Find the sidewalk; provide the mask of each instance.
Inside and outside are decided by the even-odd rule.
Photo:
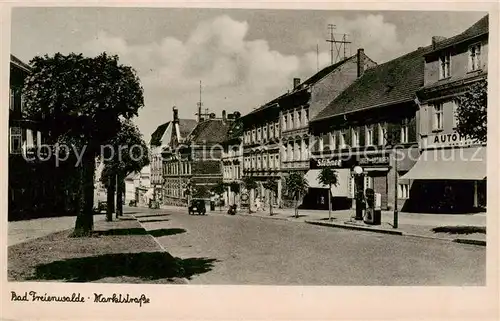
[[[268,214],[270,210],[248,213],[248,209],[242,209],[238,210],[237,215],[257,217],[268,219],[282,220],[341,228],[360,230],[391,234],[438,239],[466,243],[481,245],[485,245],[486,239],[486,213],[462,214],[428,214],[400,212],[398,216],[398,229],[393,228],[393,211],[382,211],[381,225],[369,225],[353,219],[354,214],[354,210],[340,210],[331,212],[332,221],[328,220],[328,210],[313,210],[299,209],[299,217],[295,219],[294,209],[287,209],[273,208],[273,215]],[[207,208],[207,214],[220,214],[227,215],[227,207],[223,208],[221,212],[217,206],[216,211],[211,211]],[[174,210],[180,210],[180,207],[168,206],[162,206],[162,208]]]
[[[26,220],[8,222],[8,246],[14,245],[35,239],[69,229],[74,228],[76,217],[74,216],[64,216],[62,217],[55,217]],[[94,215],[94,222],[105,220],[105,215],[100,214],[98,215]]]

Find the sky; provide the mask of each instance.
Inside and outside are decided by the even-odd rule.
[[[179,108],[179,117],[194,119],[200,97],[199,88],[201,80],[203,106],[220,117],[223,109],[229,112],[238,111],[245,114],[291,89],[295,77],[304,80],[331,63],[328,25],[334,23],[337,40],[345,33],[350,43],[346,49],[347,57],[361,47],[369,57],[379,64],[431,43],[431,36],[450,37],[463,31],[486,14],[482,12],[363,11],[228,9],[157,8],[14,8],[12,12],[11,53],[26,62],[38,55],[73,52],[93,56],[105,51],[119,56],[121,62],[131,66],[136,70],[144,89],[145,104],[135,121],[147,142],[157,126],[172,119],[172,106]]]

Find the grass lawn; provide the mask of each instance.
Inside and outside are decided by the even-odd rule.
[[[182,284],[193,275],[203,273],[211,270],[213,260],[202,258],[194,258],[184,259],[176,258],[161,250],[152,237],[141,226],[136,220],[125,219],[112,222],[101,221],[96,223],[93,237],[75,238],[71,237],[72,230],[63,231],[27,242],[8,247],[8,281],[51,281],[74,282],[125,283],[153,283]],[[157,230],[156,235],[170,235],[181,231]]]

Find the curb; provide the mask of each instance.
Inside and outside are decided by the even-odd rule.
[[[332,223],[326,222],[310,221],[306,220],[305,223],[322,226],[333,227],[348,229],[355,230],[360,230],[373,232],[386,234],[399,235],[403,235],[402,231],[389,230],[385,229],[374,228],[365,226],[359,226],[352,224],[346,224]]]
[[[148,234],[163,252],[170,254],[159,242],[154,236],[148,233]],[[148,232],[148,231],[139,219],[133,214],[129,214],[132,218],[136,220],[145,231]],[[188,284],[190,283],[188,279],[184,277],[180,277],[179,280],[182,281],[182,284]]]

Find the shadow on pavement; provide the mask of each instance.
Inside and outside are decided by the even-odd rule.
[[[476,226],[440,226],[442,227],[437,227],[432,229],[433,232],[438,233],[459,234],[468,234],[479,233],[486,234],[486,227]]]
[[[155,214],[151,215],[137,215],[136,218],[140,219],[140,218],[157,217],[169,216],[172,214]],[[134,213],[126,213],[129,214],[136,214]]]
[[[165,252],[143,252],[139,253],[125,253],[111,254],[62,260],[36,266],[32,280],[62,280],[70,282],[86,282],[95,281],[109,277],[137,277],[146,280],[150,280],[166,278],[183,277],[189,278],[195,275],[209,272],[213,267],[213,263],[218,261],[216,259],[202,258],[194,258],[184,259],[176,258]]]
[[[121,229],[112,229],[100,231],[94,231],[94,235],[102,236],[106,236],[133,235],[145,235],[149,234],[154,237],[158,237],[178,234],[185,233],[187,230],[179,228],[161,229],[147,231],[143,228],[123,228]]]
[[[139,220],[139,222],[144,223],[159,222],[171,221],[168,219],[154,219],[152,220]]]

